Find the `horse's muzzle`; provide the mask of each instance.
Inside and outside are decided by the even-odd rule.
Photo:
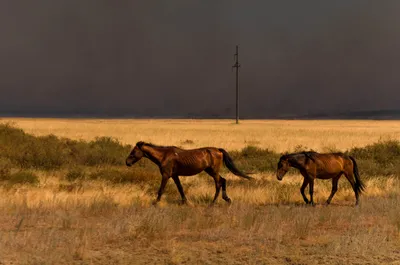
[[[127,158],[126,161],[126,166],[130,167],[130,165],[131,167],[133,163],[130,161],[129,162]]]

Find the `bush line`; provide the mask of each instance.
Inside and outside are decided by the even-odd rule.
[[[121,144],[117,139],[109,137],[99,137],[90,142],[73,140],[66,138],[60,138],[54,135],[42,136],[34,136],[26,133],[22,130],[14,127],[9,124],[0,124],[0,179],[6,180],[11,174],[11,170],[29,170],[33,169],[44,170],[59,170],[63,169],[67,171],[65,178],[70,181],[78,179],[107,179],[113,182],[139,182],[147,179],[148,174],[158,174],[157,168],[150,162],[145,159],[129,170],[125,168],[125,159],[133,146]],[[365,176],[384,175],[400,176],[400,142],[397,140],[379,141],[379,142],[359,148],[353,148],[344,152],[355,157],[359,165],[361,174]],[[241,150],[229,152],[239,168],[246,172],[275,172],[278,160],[281,154],[254,146],[247,146]],[[98,168],[105,167],[101,169],[97,169],[89,174],[85,168]],[[308,150],[305,146],[292,151]]]

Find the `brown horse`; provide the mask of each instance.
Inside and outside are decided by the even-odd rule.
[[[190,176],[198,174],[204,171],[214,178],[216,190],[213,202],[214,203],[218,197],[222,186],[222,198],[229,203],[231,201],[226,192],[226,179],[220,176],[219,172],[223,162],[231,172],[236,175],[248,179],[252,178],[237,169],[228,153],[223,149],[210,147],[188,150],[183,149],[173,146],[158,146],[148,143],[138,142],[129,155],[126,160],[126,165],[131,166],[143,157],[148,158],[159,167],[162,178],[161,183],[155,203],[159,202],[163,193],[165,187],[169,178],[173,179],[181,196],[183,204],[187,201],[178,176]]]
[[[359,196],[365,188],[365,186],[360,178],[356,161],[353,157],[340,153],[328,153],[324,154],[313,152],[301,152],[297,153],[287,154],[280,157],[277,169],[277,179],[281,181],[283,177],[289,169],[289,167],[293,167],[299,169],[304,178],[304,180],[300,190],[306,204],[314,204],[313,197],[314,181],[316,178],[321,179],[332,179],[332,187],[331,194],[325,204],[330,204],[331,201],[337,190],[339,177],[340,178],[343,173],[350,183],[355,193],[356,201],[357,206],[359,202]],[[304,192],[307,185],[310,185],[309,189],[310,195],[310,200],[309,202]]]

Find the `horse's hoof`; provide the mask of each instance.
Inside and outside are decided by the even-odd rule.
[[[233,203],[231,202],[233,201],[229,198],[226,198],[225,201],[229,204]]]

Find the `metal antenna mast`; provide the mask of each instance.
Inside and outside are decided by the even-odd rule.
[[[231,67],[236,68],[236,124],[240,123],[239,122],[239,98],[238,81],[238,73],[240,65],[238,60],[238,45],[236,45],[236,53],[234,54],[235,64]]]

